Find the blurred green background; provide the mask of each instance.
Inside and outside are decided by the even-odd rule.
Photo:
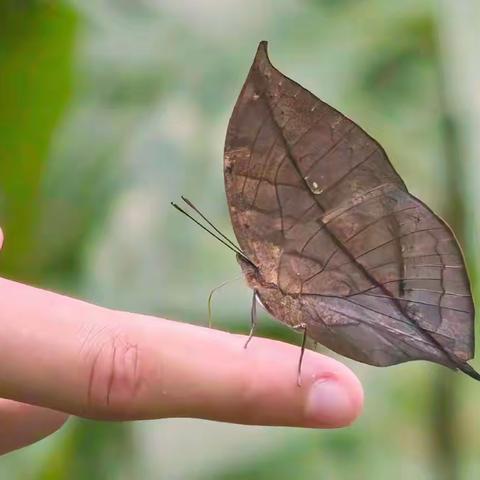
[[[260,39],[269,39],[271,59],[282,71],[361,124],[381,142],[411,190],[450,222],[463,245],[477,299],[480,284],[477,252],[480,190],[480,3],[475,0],[442,1],[318,0],[104,0],[78,1],[2,0],[0,4],[0,220],[7,237],[0,264],[2,275],[74,295],[99,304],[206,324],[206,299],[211,288],[240,273],[233,255],[171,209],[169,202],[186,193],[225,231],[230,232],[222,175],[222,150],[227,121]],[[247,479],[480,479],[480,386],[470,379],[426,363],[412,363],[381,370],[346,361],[365,384],[366,405],[363,417],[351,428],[335,431],[248,427],[185,419],[117,424],[72,419],[61,431],[36,445],[0,458],[0,478],[25,480],[130,479],[242,480]],[[215,326],[232,331],[248,332],[250,294],[240,281],[218,292],[214,303]],[[299,337],[264,315],[258,333],[299,343]]]

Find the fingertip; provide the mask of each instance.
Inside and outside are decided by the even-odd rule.
[[[3,241],[4,239],[3,231],[0,226],[0,251],[3,245]]]
[[[242,410],[247,416],[236,419],[242,423],[252,423],[257,424],[299,426],[311,428],[336,428],[348,426],[360,415],[363,405],[363,390],[360,382],[353,372],[343,363],[325,355],[307,350],[305,352],[301,368],[301,387],[299,388],[296,379],[299,355],[299,348],[271,340],[256,338],[245,354],[245,376],[250,379],[248,391],[250,408],[253,404],[256,409],[248,408]]]
[[[329,369],[326,373],[321,373],[311,384],[306,400],[306,418],[310,426],[320,428],[337,428],[351,425],[358,417],[362,413],[364,396],[362,385],[359,380],[349,368],[333,359],[328,359],[334,363],[334,367]]]

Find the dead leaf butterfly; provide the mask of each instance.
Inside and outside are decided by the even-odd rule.
[[[386,366],[413,360],[427,360],[461,371],[480,381],[480,375],[466,362],[474,356],[474,310],[468,277],[461,251],[450,228],[422,202],[410,194],[381,146],[355,123],[273,67],[267,55],[267,42],[261,42],[232,114],[227,130],[224,159],[225,187],[231,219],[239,248],[215,229],[224,242],[234,249],[248,284],[255,293],[251,316],[254,321],[256,297],[272,316],[339,354],[371,365]]]

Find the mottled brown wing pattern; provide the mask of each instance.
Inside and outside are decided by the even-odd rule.
[[[261,43],[231,118],[227,134],[225,153],[225,179],[227,196],[234,230],[241,247],[258,268],[256,286],[263,303],[280,320],[293,325],[300,320],[299,313],[290,311],[293,305],[300,311],[310,336],[338,352],[366,363],[386,365],[414,359],[425,359],[456,367],[473,357],[473,305],[462,256],[451,230],[420,201],[409,194],[403,182],[391,165],[382,147],[353,122],[283,75],[270,64],[266,51],[266,43]]]

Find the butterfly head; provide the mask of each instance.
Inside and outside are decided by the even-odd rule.
[[[237,254],[236,257],[239,264],[246,279],[247,283],[250,288],[255,289],[263,284],[263,280],[260,272],[257,266],[253,262],[249,260],[244,256]]]

